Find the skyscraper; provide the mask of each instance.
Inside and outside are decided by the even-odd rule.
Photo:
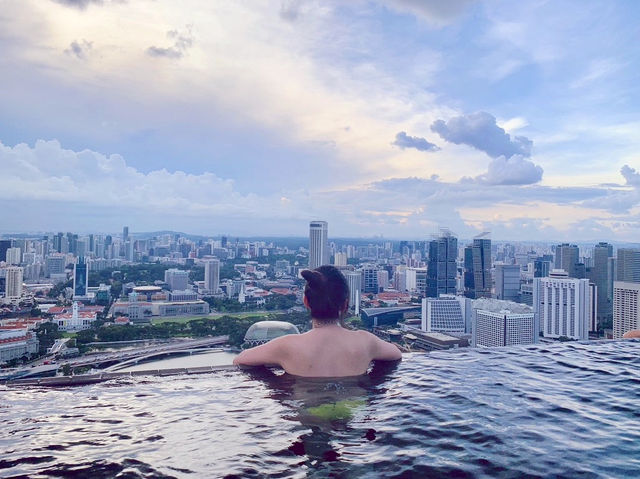
[[[6,254],[6,262],[9,264],[16,265],[20,265],[21,261],[21,249],[18,247],[12,247],[7,249]]]
[[[457,238],[450,232],[446,230],[442,230],[440,236],[430,241],[428,246],[429,254],[426,282],[426,297],[437,297],[441,294],[456,294],[457,256]]]
[[[583,268],[579,267],[579,249],[577,245],[571,245],[567,243],[562,243],[564,244],[557,245],[555,251],[555,260],[554,265],[556,269],[562,269],[567,272],[570,278],[583,278],[584,276]]]
[[[615,281],[613,293],[613,335],[614,339],[620,339],[627,331],[640,329],[640,283]]]
[[[217,293],[219,287],[220,269],[220,260],[213,258],[215,259],[209,259],[205,261],[205,272],[204,279],[205,283],[204,287],[209,293],[213,294]]]
[[[362,273],[355,271],[346,271],[344,273],[349,289],[349,303],[350,307],[357,311],[359,310],[360,297],[362,286]]]
[[[74,297],[84,297],[87,295],[88,285],[88,265],[86,262],[84,257],[80,256],[77,262],[74,266],[73,294]]]
[[[556,269],[551,272],[548,278],[534,278],[533,289],[533,306],[543,332],[544,336],[552,338],[566,337],[578,340],[587,340],[591,316],[591,290],[588,279],[570,278],[565,271]]]
[[[314,269],[320,266],[329,264],[328,226],[327,221],[310,221],[309,246],[309,268]]]
[[[609,260],[613,255],[613,246],[605,242],[600,242],[595,246],[593,254],[593,265],[591,269],[591,273],[590,278],[597,288],[597,299],[596,297],[598,316],[598,320],[602,320],[609,319],[612,314],[612,291],[610,291],[609,264]]]
[[[483,297],[490,298],[492,281],[491,274],[491,240],[487,237],[488,233],[484,233],[475,238],[474,237],[473,248],[474,283],[475,291],[475,298],[479,298]]]
[[[491,287],[492,283],[491,272],[491,241],[488,237],[488,233],[483,233],[474,238],[473,244],[465,248],[465,271],[464,275],[465,295],[471,299],[486,297],[491,297]]]
[[[129,228],[128,226],[124,226],[123,228],[122,239],[123,237],[123,242],[126,242],[129,238]]]
[[[616,266],[617,268],[616,281],[633,282],[640,282],[640,249],[628,248],[619,248],[617,252],[617,257]]]
[[[496,298],[500,300],[507,300],[517,302],[520,294],[520,275],[521,273],[519,265],[513,265],[497,264],[495,267],[495,272],[496,276],[495,281],[495,288]]]

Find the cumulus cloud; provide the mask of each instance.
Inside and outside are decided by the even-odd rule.
[[[392,144],[399,147],[403,149],[408,148],[412,148],[416,149],[420,151],[438,151],[440,148],[436,145],[426,140],[425,138],[407,135],[407,133],[403,131],[396,134],[395,140]]]
[[[637,170],[627,165],[624,165],[621,169],[621,175],[625,178],[627,186],[632,186],[636,188],[640,187],[640,173],[636,171]]]
[[[86,59],[89,52],[92,48],[93,43],[83,39],[79,41],[73,41],[68,48],[64,50],[65,54],[75,57],[82,60]]]
[[[398,11],[410,13],[430,23],[440,25],[447,24],[462,14],[465,10],[474,0],[449,0],[445,1],[439,0],[384,0],[384,4]]]
[[[250,215],[252,211],[258,211],[260,203],[253,195],[242,195],[235,191],[233,181],[221,178],[212,173],[190,174],[180,171],[170,172],[164,169],[144,173],[128,165],[123,157],[117,154],[105,155],[91,150],[75,151],[64,149],[57,140],[48,141],[38,140],[33,147],[22,143],[12,147],[0,144],[0,162],[3,166],[3,186],[0,190],[0,200],[29,200],[84,203],[87,207],[112,205],[122,209],[134,206],[143,210],[175,212],[186,214],[214,215],[220,213]]]
[[[162,57],[176,59],[182,58],[190,47],[192,47],[194,40],[192,33],[192,26],[187,26],[185,31],[181,32],[177,30],[171,30],[167,32],[167,38],[173,41],[173,45],[166,47],[162,47],[152,46],[147,49],[147,54],[154,57]]]
[[[456,144],[465,144],[484,152],[493,158],[503,156],[508,158],[514,155],[520,155],[526,157],[530,156],[533,142],[526,137],[522,136],[511,137],[505,130],[497,125],[495,117],[487,112],[479,112],[451,118],[446,122],[440,119],[435,121],[431,126],[431,130],[439,134],[444,140]]]
[[[495,158],[490,162],[487,172],[476,177],[476,181],[493,185],[525,185],[537,183],[542,179],[543,169],[529,160],[519,155],[514,155],[509,158],[502,156]]]

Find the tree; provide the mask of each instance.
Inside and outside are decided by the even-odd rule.
[[[62,334],[59,330],[57,323],[51,322],[42,322],[34,331],[39,342],[39,353],[42,355],[46,354],[47,349],[54,345],[55,340],[61,338]]]

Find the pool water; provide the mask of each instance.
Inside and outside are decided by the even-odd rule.
[[[306,380],[265,370],[227,371],[195,376],[137,377],[72,388],[52,389],[17,389],[0,386],[0,477],[332,477],[617,477],[640,477],[640,341],[608,341],[585,344],[565,344],[405,355],[403,362],[395,367],[378,367],[368,376],[346,380]]]

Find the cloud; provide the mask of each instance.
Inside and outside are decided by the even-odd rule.
[[[85,10],[88,6],[93,4],[98,5],[103,5],[106,3],[125,3],[126,0],[64,0],[52,0],[56,3],[81,10]]]
[[[632,186],[636,188],[640,187],[640,173],[636,171],[637,170],[627,165],[624,165],[621,169],[621,174],[625,179],[627,185]]]
[[[440,25],[448,24],[462,14],[469,5],[473,3],[473,0],[449,0],[445,1],[439,0],[386,0],[382,3],[397,11],[410,13],[421,19],[433,24]]]
[[[512,138],[505,130],[497,125],[495,117],[484,111],[451,118],[446,122],[440,119],[435,121],[431,126],[431,130],[439,134],[444,140],[456,144],[465,144],[484,152],[493,158],[503,156],[508,158],[514,155],[520,155],[526,157],[530,156],[533,142],[524,136],[516,136]]]
[[[283,0],[281,3],[280,11],[279,13],[281,18],[291,22],[296,21],[300,13],[300,4],[298,0]]]
[[[438,151],[440,148],[436,145],[427,141],[425,138],[409,136],[406,132],[402,131],[398,133],[397,132],[395,140],[392,144],[397,146],[403,149],[408,148],[412,148],[416,149],[420,151]]]
[[[476,177],[476,181],[493,185],[525,185],[537,183],[542,179],[543,169],[529,160],[519,155],[514,155],[509,158],[502,156],[495,158],[490,162],[487,172]]]
[[[151,46],[146,50],[148,55],[155,57],[162,57],[176,59],[182,58],[190,47],[192,47],[194,40],[192,33],[192,27],[187,25],[186,31],[181,33],[177,30],[171,30],[167,32],[167,38],[175,41],[171,47],[163,47]]]
[[[77,57],[77,58],[82,60],[86,59],[89,52],[92,48],[93,43],[83,39],[84,40],[78,41],[73,41],[68,48],[64,50],[65,54]]]

